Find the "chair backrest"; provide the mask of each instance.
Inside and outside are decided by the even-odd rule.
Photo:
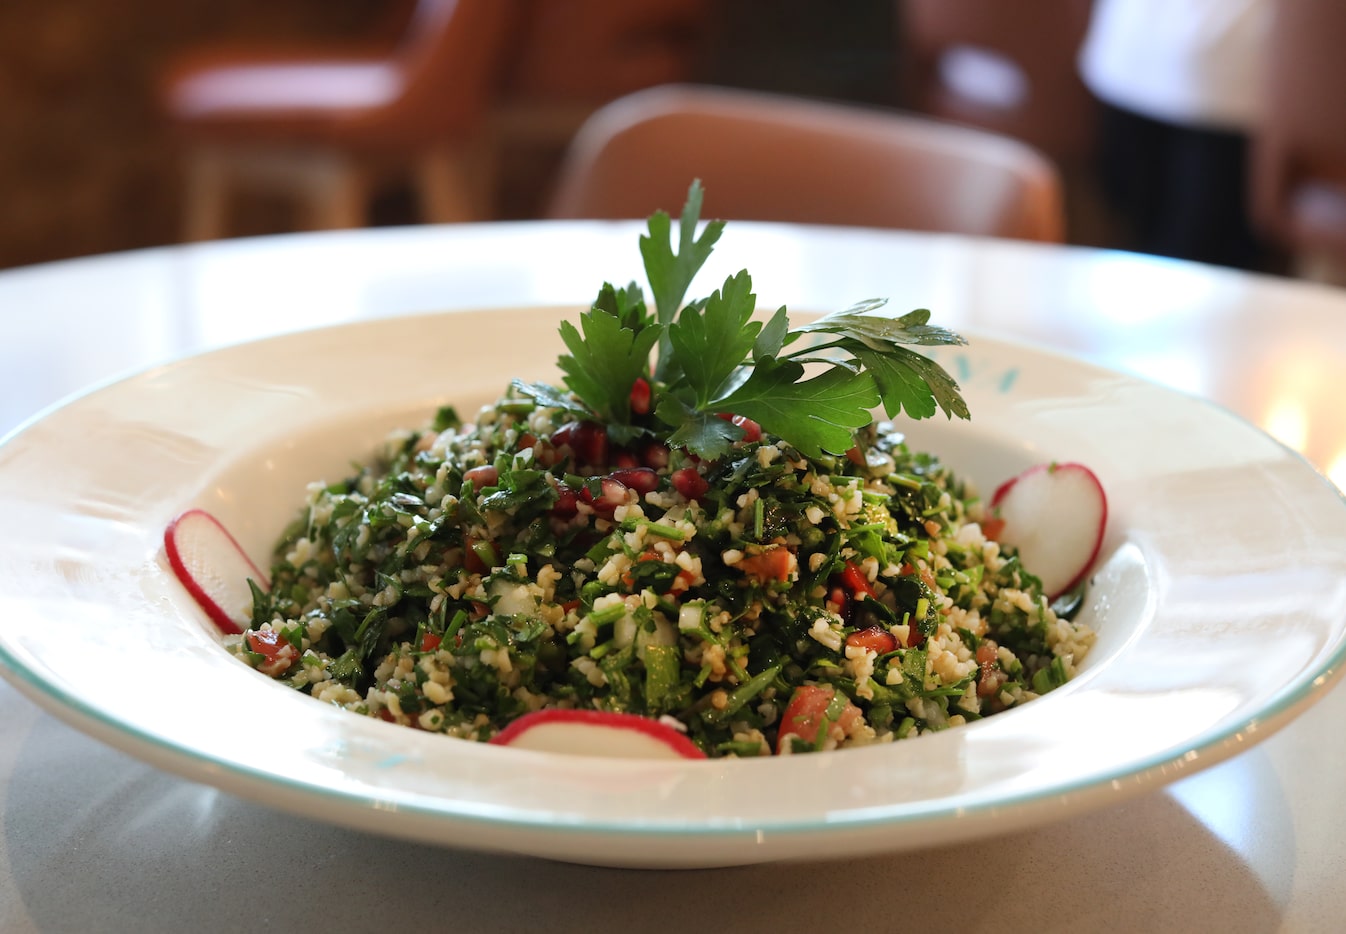
[[[667,86],[628,95],[599,110],[579,131],[562,165],[548,214],[557,218],[642,218],[657,209],[676,211],[692,178],[701,178],[706,190],[705,215],[709,217],[940,231],[1056,242],[1063,238],[1063,199],[1059,176],[1051,162],[1025,144],[992,134],[892,112],[722,88]]]
[[[1253,136],[1250,178],[1253,210],[1258,223],[1288,246],[1302,249],[1316,244],[1296,242],[1306,237],[1346,244],[1346,54],[1346,4],[1332,0],[1281,0],[1275,5],[1268,42],[1264,115]],[[1311,229],[1331,225],[1336,230]]]
[[[401,147],[474,132],[489,112],[506,60],[506,47],[517,12],[515,0],[417,0],[404,34],[390,62],[397,76],[398,91],[384,106],[352,112],[337,129],[338,133],[385,149]]]
[[[712,0],[512,0],[519,5],[518,22],[511,40],[511,62],[502,87],[503,97],[536,100],[583,101],[597,105],[633,91],[660,84],[692,80],[709,27]]]
[[[911,105],[930,114],[1015,136],[1058,158],[1083,158],[1093,144],[1096,104],[1079,76],[1076,58],[1086,33],[1092,8],[1090,0],[897,0],[901,60]],[[957,67],[957,55],[970,51],[993,54],[1013,68],[1022,84],[1004,99],[967,94],[952,77]]]

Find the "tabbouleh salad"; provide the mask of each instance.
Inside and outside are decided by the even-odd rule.
[[[732,277],[711,297],[684,305],[681,297],[721,231],[713,221],[695,238],[702,192],[694,183],[673,246],[668,215],[656,214],[640,244],[656,305],[651,311],[637,286],[605,287],[578,327],[563,324],[565,388],[516,381],[468,424],[446,407],[426,426],[392,435],[377,458],[339,482],[311,484],[306,506],[278,544],[269,590],[254,584],[251,629],[226,643],[246,663],[324,702],[422,730],[484,742],[520,715],[550,707],[642,714],[674,726],[709,756],[795,753],[892,741],[969,722],[1023,703],[1066,682],[1094,639],[1091,630],[1054,611],[1031,570],[993,539],[994,521],[973,489],[929,454],[910,451],[892,421],[873,422],[870,411],[881,406],[888,416],[968,415],[956,385],[935,363],[902,345],[963,342],[918,311],[897,319],[875,315],[872,302],[790,330],[783,311],[760,324],[746,272]]]

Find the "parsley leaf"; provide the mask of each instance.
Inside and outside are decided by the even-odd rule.
[[[619,317],[595,306],[580,316],[583,335],[568,320],[560,325],[560,335],[571,353],[558,359],[566,384],[600,420],[621,423],[629,422],[631,389],[636,379],[648,376],[650,353],[663,329],[652,327],[636,330],[623,326]]]
[[[867,313],[885,306],[887,299],[870,299],[843,311],[829,314],[795,329],[797,333],[824,332],[845,334],[863,342],[875,350],[883,351],[894,344],[943,345],[967,343],[962,337],[944,328],[927,325],[931,313],[926,309],[916,309],[898,318],[883,317]]]
[[[783,305],[776,312],[759,333],[752,350],[754,362],[763,358],[778,356],[783,346],[789,331],[789,323],[786,309]]]
[[[711,402],[753,349],[761,324],[750,320],[756,306],[756,297],[751,291],[751,278],[745,270],[726,280],[722,289],[713,293],[701,308],[687,307],[667,329],[673,352],[681,363],[682,378],[691,389],[700,408]]]
[[[593,413],[571,395],[544,383],[529,383],[517,378],[512,381],[513,389],[531,398],[540,406],[557,408],[574,413],[586,418],[591,417]]]
[[[904,409],[910,418],[925,418],[933,415],[937,405],[949,417],[969,418],[969,412],[954,379],[935,362],[901,345],[959,345],[967,343],[962,337],[946,329],[928,324],[930,312],[920,308],[896,319],[868,314],[885,304],[885,300],[873,299],[796,328],[787,337],[787,343],[796,335],[819,333],[835,335],[828,343],[811,349],[834,348],[848,352],[873,375],[886,413],[891,419]]]
[[[687,404],[670,393],[659,404],[656,414],[667,425],[676,426],[668,438],[669,447],[683,447],[703,458],[712,460],[729,453],[733,444],[743,436],[743,430],[711,411],[699,410]]]
[[[854,446],[854,431],[872,422],[871,409],[879,403],[880,397],[873,376],[838,366],[800,383],[805,368],[796,361],[765,358],[758,361],[746,380],[731,394],[717,403],[717,408],[751,418],[765,431],[777,434],[807,456],[818,457],[825,453],[840,454]]]
[[[692,280],[708,258],[723,229],[724,221],[709,221],[698,239],[694,236],[702,205],[703,193],[699,180],[693,180],[679,222],[679,241],[676,252],[672,246],[670,217],[665,211],[657,211],[648,220],[648,235],[641,236],[639,243],[646,273],[653,294],[658,323],[666,328],[674,321]],[[669,379],[673,358],[666,335],[661,335],[659,359],[655,374],[660,379]]]
[[[677,244],[673,244],[670,215],[661,211],[651,216],[639,244],[654,301],[653,314],[635,282],[621,289],[606,283],[578,326],[565,322],[559,330],[568,352],[558,359],[568,393],[545,385],[514,381],[515,390],[543,404],[604,422],[609,441],[620,446],[648,436],[707,460],[725,455],[746,433],[728,417],[742,416],[811,457],[845,452],[854,445],[854,432],[870,423],[873,409],[881,405],[888,416],[931,417],[939,409],[949,416],[970,417],[955,380],[935,362],[910,347],[965,343],[955,332],[929,324],[930,313],[922,308],[894,318],[876,314],[886,301],[872,298],[791,330],[784,306],[764,321],[754,319],[756,299],[746,270],[731,276],[709,297],[684,303],[689,286],[718,241],[724,223],[711,220],[696,237],[704,191],[693,181],[680,217]],[[639,406],[633,411],[633,389],[640,379]]]
[[[910,418],[921,419],[933,416],[937,405],[949,417],[969,418],[970,414],[954,380],[935,362],[904,347],[894,346],[883,352],[857,347],[851,351],[873,376],[888,417],[893,419],[903,409]]]
[[[633,281],[624,290],[618,290],[609,283],[604,283],[592,307],[607,312],[617,318],[622,327],[639,330],[654,323],[650,318],[646,306],[643,293],[639,285]]]

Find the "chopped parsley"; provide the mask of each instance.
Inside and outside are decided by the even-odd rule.
[[[877,315],[885,301],[872,299],[792,329],[783,306],[764,322],[753,317],[758,307],[747,270],[732,275],[710,296],[683,304],[685,294],[721,234],[722,221],[707,222],[699,238],[695,236],[703,197],[700,182],[693,182],[680,218],[677,244],[672,240],[670,215],[657,211],[639,245],[656,307],[651,311],[636,283],[620,290],[606,283],[591,307],[580,315],[579,326],[565,321],[559,330],[568,351],[558,360],[572,398],[560,403],[605,424],[611,437],[623,443],[653,436],[707,459],[721,457],[745,434],[732,417],[748,418],[810,458],[844,453],[855,446],[854,433],[872,422],[871,410],[881,405],[888,417],[927,418],[940,409],[949,417],[970,417],[955,380],[935,362],[909,347],[966,343],[957,333],[929,324],[929,312],[921,308],[896,318]],[[553,387],[516,381],[514,388],[543,405],[555,405],[566,395]],[[634,394],[648,389],[649,399],[633,406]]]

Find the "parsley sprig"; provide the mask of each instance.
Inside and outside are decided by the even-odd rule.
[[[551,386],[515,381],[516,389],[544,405],[557,406],[604,423],[612,440],[622,445],[649,434],[709,460],[723,455],[745,432],[725,417],[742,415],[810,457],[843,453],[855,445],[854,433],[871,422],[873,410],[881,405],[888,417],[927,418],[941,409],[947,417],[970,417],[955,380],[936,362],[909,347],[965,344],[957,333],[929,324],[929,312],[921,308],[896,318],[875,314],[886,301],[873,299],[791,329],[784,306],[764,321],[753,317],[758,307],[747,270],[732,275],[710,296],[684,304],[685,294],[720,236],[724,222],[709,221],[696,237],[703,196],[699,182],[693,182],[680,217],[677,245],[673,244],[670,215],[661,211],[651,216],[639,246],[655,304],[652,312],[635,282],[620,290],[606,283],[591,307],[580,315],[579,327],[565,321],[559,330],[568,352],[558,359],[569,395]],[[650,390],[650,407],[632,412],[633,388],[643,379]]]

